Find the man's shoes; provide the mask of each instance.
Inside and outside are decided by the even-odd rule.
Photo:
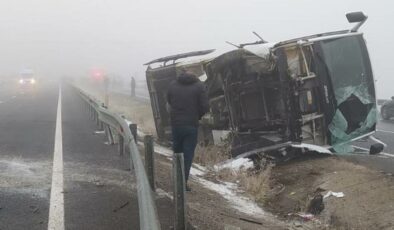
[[[186,190],[187,192],[191,192],[192,191],[190,187],[187,185],[186,186]]]

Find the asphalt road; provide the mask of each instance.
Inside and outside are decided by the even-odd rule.
[[[45,83],[39,83],[33,88],[20,89],[15,87],[0,85],[0,230],[23,230],[48,229],[48,223],[58,229],[139,229],[138,203],[136,195],[136,186],[128,162],[128,156],[119,156],[116,146],[105,145],[106,138],[102,133],[95,133],[97,128],[94,122],[90,120],[79,98],[71,88],[64,85],[59,92],[59,82]],[[163,214],[164,229],[168,229],[172,217]],[[169,209],[165,205],[160,207]]]
[[[48,199],[50,191],[50,179],[51,163],[53,152],[56,113],[57,91],[56,87],[49,88],[44,94],[37,89],[27,90],[17,90],[12,87],[2,87],[1,99],[3,102],[0,106],[0,215],[0,229],[44,229],[48,219],[48,210],[49,204]]]
[[[369,155],[368,152],[371,144],[376,143],[368,139],[356,141],[353,144],[355,148],[356,153],[354,154],[346,155],[342,156],[355,163],[360,164],[381,172],[394,174],[394,120],[387,121],[379,119],[377,126],[377,131],[373,136],[387,145],[381,154],[373,155]]]

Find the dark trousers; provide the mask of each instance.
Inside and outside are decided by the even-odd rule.
[[[172,127],[173,149],[174,153],[184,153],[185,179],[186,183],[188,180],[190,171],[194,156],[194,152],[197,144],[198,129],[197,127],[189,126],[175,126],[173,127]]]

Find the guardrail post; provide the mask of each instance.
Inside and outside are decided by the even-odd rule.
[[[105,126],[104,128],[106,136],[107,136],[109,145],[112,145],[114,142],[112,132],[109,126],[110,125],[106,125],[105,123],[104,127]]]
[[[92,107],[89,103],[89,118],[92,119]]]
[[[100,126],[100,123],[99,116],[98,112],[95,112],[96,116],[96,125],[99,126]]]
[[[125,149],[124,144],[124,137],[120,134],[118,134],[118,150],[120,155],[123,155],[124,153],[124,147]]]
[[[174,153],[173,161],[174,193],[175,218],[174,229],[177,230],[185,230],[187,229],[186,225],[185,204],[185,186],[184,163],[184,158],[183,153]]]
[[[91,114],[91,120],[93,120],[94,122],[95,116],[95,111],[93,107],[94,106],[90,106]]]
[[[152,191],[155,191],[155,187],[154,168],[154,153],[153,136],[151,135],[146,135],[144,138],[145,158],[145,167],[147,174],[147,175]]]
[[[104,103],[108,108],[109,104],[109,84],[110,84],[108,76],[104,76],[104,94],[105,92],[104,99]]]
[[[132,134],[134,138],[136,145],[137,143],[137,124],[130,124],[129,127]]]

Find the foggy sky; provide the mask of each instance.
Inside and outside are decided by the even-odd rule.
[[[0,76],[8,76],[17,75],[22,68],[31,68],[41,75],[49,77],[64,76],[84,76],[93,68],[105,69],[109,73],[113,73],[126,77],[133,75],[143,79],[145,67],[141,64],[159,57],[196,50],[214,48],[222,51],[233,49],[224,42],[242,43],[258,40],[251,32],[256,31],[267,41],[279,41],[310,34],[351,28],[345,17],[346,12],[362,11],[370,17],[360,31],[364,32],[370,54],[377,83],[377,92],[379,97],[387,98],[394,95],[394,65],[390,54],[394,49],[394,32],[391,28],[394,21],[394,3],[388,0],[377,1],[311,0],[221,0],[177,1],[149,0],[142,1],[122,0],[16,0],[8,1],[2,0],[0,4]]]

